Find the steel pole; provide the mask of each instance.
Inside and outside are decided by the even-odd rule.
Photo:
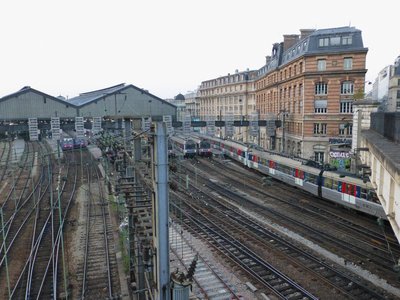
[[[168,162],[166,125],[162,122],[157,122],[155,136],[153,162],[154,166],[153,181],[153,185],[155,193],[155,210],[152,211],[155,212],[153,227],[153,236],[156,253],[155,260],[157,288],[156,295],[156,299],[165,300],[170,300],[170,281],[169,258],[169,207],[168,184]]]

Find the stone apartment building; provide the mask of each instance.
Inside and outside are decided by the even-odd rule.
[[[366,56],[368,49],[364,47],[360,30],[353,27],[336,28],[316,30],[302,29],[299,34],[283,35],[283,42],[273,44],[271,55],[266,57],[266,64],[257,71],[256,90],[256,108],[261,115],[274,116],[282,121],[282,126],[274,132],[262,127],[260,142],[263,148],[277,150],[290,155],[295,155],[324,163],[329,162],[334,164],[340,162],[343,166],[344,160],[350,160],[349,155],[352,131],[353,102],[363,97],[366,69]]]
[[[198,97],[198,91],[196,90],[192,91],[187,92],[184,96],[185,98],[185,102],[186,112],[188,115],[189,113],[192,118],[192,120],[199,120],[200,110],[200,105]]]
[[[248,120],[251,114],[256,111],[255,98],[255,84],[257,72],[248,70],[240,72],[237,69],[234,74],[230,74],[202,82],[198,91],[198,98],[200,106],[200,119],[206,121],[210,118],[216,120],[224,120],[228,115],[232,116],[234,120]],[[256,141],[258,137],[250,136],[248,127],[234,128],[233,139],[245,142]],[[225,128],[216,128],[215,134],[220,137],[225,137]]]

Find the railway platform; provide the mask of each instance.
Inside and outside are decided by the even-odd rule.
[[[19,161],[24,151],[25,147],[25,141],[22,139],[17,139],[12,142],[12,162],[16,162]]]

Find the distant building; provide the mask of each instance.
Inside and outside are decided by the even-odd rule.
[[[200,104],[198,94],[198,90],[194,90],[196,91],[191,91],[187,92],[184,96],[185,97],[185,101],[186,113],[190,114],[192,120],[199,120],[200,116]]]
[[[172,99],[164,99],[168,102],[176,106],[177,109],[176,114],[176,120],[182,122],[184,118],[186,108],[185,105],[185,97],[180,93],[177,95]]]
[[[274,132],[266,129],[261,130],[261,145],[265,148],[278,150],[291,155],[296,155],[323,163],[330,162],[341,167],[348,166],[352,132],[353,103],[364,91],[366,69],[365,64],[368,49],[364,47],[360,30],[350,27],[342,27],[318,30],[301,29],[299,34],[283,35],[283,42],[273,44],[271,56],[266,56],[266,64],[258,70],[258,77],[256,83],[256,109],[260,111],[260,115],[273,115],[284,124]]]
[[[232,116],[234,120],[248,120],[250,115],[256,111],[255,100],[255,82],[258,71],[250,70],[240,72],[236,69],[235,73],[204,81],[201,84],[198,93],[198,97],[200,105],[200,120],[206,120],[211,117],[215,120],[224,120],[227,115]],[[232,139],[248,142],[250,138],[246,127],[241,128],[235,128]],[[217,128],[216,136],[225,137],[224,129]],[[256,140],[256,136],[251,139]]]
[[[400,56],[398,56],[395,61],[394,65],[387,66],[380,71],[377,77],[374,82],[372,92],[372,99],[380,102],[379,111],[384,111],[391,112],[400,111]]]

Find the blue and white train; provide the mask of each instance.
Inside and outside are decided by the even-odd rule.
[[[268,152],[260,149],[254,149],[244,144],[236,142],[203,135],[196,135],[197,137],[209,142],[212,148],[217,149],[227,156],[237,161],[250,168],[255,169],[262,173],[308,192],[312,194],[352,209],[374,216],[387,219],[385,212],[376,195],[375,190],[371,184],[355,177],[341,175],[337,172],[329,171],[325,171],[318,168],[307,166],[303,162],[280,155],[277,153]]]

